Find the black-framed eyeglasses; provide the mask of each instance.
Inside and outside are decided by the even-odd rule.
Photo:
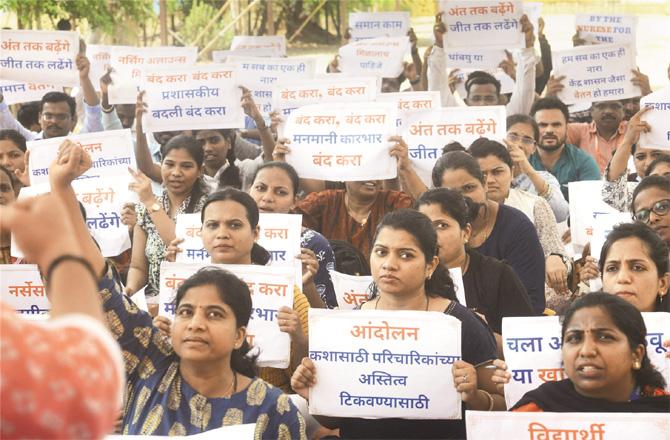
[[[657,215],[662,216],[667,214],[670,210],[670,199],[662,199],[653,204],[653,206],[649,209],[642,209],[634,213],[633,218],[635,220],[644,223],[649,223],[651,211]]]

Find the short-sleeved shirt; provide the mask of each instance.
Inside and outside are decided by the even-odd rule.
[[[601,180],[600,170],[594,159],[589,155],[574,145],[566,143],[557,162],[551,170],[547,170],[542,163],[538,151],[534,152],[530,157],[529,161],[535,170],[540,171],[548,171],[557,178],[561,186],[561,190],[566,200],[569,201],[568,186],[569,182],[592,180]]]
[[[611,159],[615,150],[622,142],[626,131],[627,121],[622,121],[617,130],[611,138],[605,139],[598,134],[595,122],[587,123],[569,123],[567,127],[567,142],[576,146],[588,154],[595,159],[602,173]]]
[[[419,420],[392,418],[378,419],[343,418],[338,419],[342,439],[396,439],[419,438],[435,438],[458,439],[465,438],[465,405],[463,405],[463,418],[459,420]],[[444,313],[453,316],[461,321],[461,356],[464,361],[477,366],[493,360],[497,357],[497,349],[495,340],[488,326],[470,310],[453,300]]]

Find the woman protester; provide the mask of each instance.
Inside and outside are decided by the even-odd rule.
[[[443,188],[427,190],[415,203],[415,208],[430,219],[437,233],[439,259],[442,266],[449,269],[460,268],[463,277],[464,293],[468,307],[483,316],[499,341],[502,330],[502,318],[506,316],[530,316],[534,314],[525,288],[512,269],[506,263],[481,254],[468,246],[472,228],[468,216],[468,206],[460,192]]]
[[[526,394],[511,410],[519,412],[639,412],[670,413],[670,393],[664,391],[665,381],[662,376],[651,364],[646,351],[646,327],[641,314],[631,303],[618,296],[600,292],[586,294],[572,304],[563,318],[561,333],[562,339],[562,360],[568,379],[555,382],[547,382]]]
[[[248,192],[255,201],[261,213],[290,213],[297,201],[297,192],[299,184],[299,177],[294,168],[286,162],[272,161],[261,165],[256,172]],[[329,242],[319,233],[311,229],[303,227],[301,231],[301,258],[304,264],[311,264],[318,267],[318,271],[307,283],[303,282],[303,290],[309,299],[313,297],[315,292],[329,309],[337,306],[337,301],[329,270],[335,270],[335,258]],[[310,301],[312,308],[320,306]],[[307,269],[303,273],[310,273]]]
[[[248,194],[232,187],[212,194],[208,197],[201,212],[203,244],[210,256],[213,264],[248,264],[267,265],[270,259],[269,253],[261,246],[256,243],[259,232],[259,213],[257,205]],[[306,296],[295,286],[293,308],[283,307],[279,309],[277,320],[280,330],[291,335],[291,365],[285,369],[265,367],[260,369],[260,377],[286,392],[290,392],[290,378],[301,358],[307,354],[308,312],[310,304]],[[182,252],[178,245],[183,241],[177,237],[167,249],[167,260],[174,261],[177,252]],[[303,276],[309,279],[313,277],[319,266],[313,261],[304,266]],[[171,321],[164,317],[156,317],[154,323],[169,334]]]
[[[473,313],[455,300],[453,283],[444,267],[439,264],[437,235],[430,221],[425,215],[411,209],[400,209],[386,215],[377,228],[370,257],[371,270],[374,281],[371,298],[361,308],[365,310],[408,310],[441,312],[461,320],[462,359],[454,363],[452,370],[455,385],[467,409],[486,410],[505,409],[504,399],[499,395],[490,379],[493,370],[486,367],[496,356],[495,340],[484,322]],[[463,438],[465,434],[464,420],[425,420],[333,418],[316,417],[325,427],[340,429],[341,438]],[[297,393],[307,400],[309,388],[316,384],[317,371],[313,362],[305,357],[293,376],[291,383]],[[318,380],[337,380],[323,377]]]
[[[516,209],[487,199],[486,194],[487,190],[485,178],[475,158],[468,154],[460,151],[454,151],[440,157],[432,170],[432,179],[434,187],[444,187],[456,190],[469,200],[472,231],[469,241],[470,247],[484,255],[508,262],[524,285],[532,304],[535,314],[542,314],[545,308],[545,291],[544,287],[545,273],[544,254],[532,222],[521,212]]]
[[[8,206],[15,202],[18,195],[18,180],[12,172],[4,166],[0,165],[0,206]],[[5,228],[5,229],[0,230],[0,264],[10,264],[15,261],[10,252],[11,250],[11,235],[10,230]]]
[[[200,212],[207,196],[207,189],[201,178],[201,165],[203,161],[203,148],[193,137],[185,135],[176,135],[164,147],[164,155],[161,165],[161,174],[164,184],[162,195],[157,198],[152,191],[151,180],[140,171],[130,171],[134,178],[134,182],[130,184],[130,189],[137,193],[140,201],[136,206],[137,222],[134,227],[132,254],[125,293],[131,294],[147,285],[145,293],[150,302],[156,303],[159,288],[160,264],[164,258],[166,247],[175,237],[176,218],[178,214]]]

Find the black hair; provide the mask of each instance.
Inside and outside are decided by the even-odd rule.
[[[632,213],[634,214],[635,201],[638,195],[643,191],[650,188],[657,188],[670,193],[670,180],[664,176],[658,175],[652,175],[646,177],[642,179],[633,192],[632,201],[630,208]]]
[[[34,124],[39,124],[39,119],[40,105],[39,101],[34,101],[36,102],[32,102],[21,104],[17,112],[17,119],[24,127],[29,128]]]
[[[468,95],[469,95],[472,85],[480,85],[491,84],[495,86],[496,90],[496,95],[499,96],[500,94],[501,86],[500,82],[494,76],[487,72],[481,71],[474,71],[468,75],[468,77],[465,83],[465,88]]]
[[[466,151],[466,149],[461,143],[457,141],[453,141],[445,145],[442,149],[442,153],[443,155],[453,151]]]
[[[599,308],[608,315],[614,324],[626,337],[631,350],[640,345],[645,346],[645,352],[641,360],[641,369],[632,371],[637,385],[643,387],[647,386],[665,388],[665,381],[663,377],[651,363],[646,350],[647,345],[646,338],[647,330],[641,313],[631,304],[619,297],[600,291],[582,296],[571,304],[563,317],[561,334],[563,339],[569,323],[576,312],[584,308]]]
[[[252,300],[248,285],[233,274],[225,270],[214,267],[206,267],[199,270],[183,282],[178,288],[175,301],[175,309],[180,304],[188,290],[192,288],[208,285],[214,286],[221,300],[232,309],[235,316],[237,328],[248,326],[252,309]],[[255,365],[256,356],[250,357],[248,354],[252,347],[245,338],[240,348],[234,349],[231,354],[231,367],[234,372],[253,378],[257,373]]]
[[[369,276],[371,273],[369,265],[363,253],[349,242],[342,240],[329,240],[335,259],[335,270],[338,272],[350,275],[359,276]]]
[[[483,174],[476,159],[466,152],[460,151],[452,151],[440,157],[435,164],[432,171],[432,181],[434,187],[442,187],[442,178],[446,170],[455,169],[463,169],[483,184],[486,182]]]
[[[666,154],[662,154],[653,160],[649,165],[645,171],[645,176],[649,176],[658,165],[663,163],[670,164],[670,155]]]
[[[605,241],[602,247],[598,264],[601,275],[604,274],[604,265],[612,245],[620,240],[628,238],[637,238],[644,244],[647,249],[650,258],[654,263],[659,278],[670,271],[670,260],[669,256],[670,250],[668,246],[660,236],[652,229],[647,225],[640,222],[633,223],[623,223],[615,226],[607,236]],[[655,311],[670,311],[670,301],[664,301],[665,297],[657,296],[655,306]]]
[[[446,213],[458,223],[462,230],[470,223],[470,210],[465,197],[458,191],[446,188],[435,188],[428,190],[421,194],[414,204],[414,209],[418,209],[424,205],[438,205],[443,212]]]
[[[245,208],[247,214],[247,218],[253,231],[258,226],[259,220],[259,212],[257,204],[249,194],[235,188],[229,187],[215,192],[209,195],[206,200],[201,211],[201,222],[204,223],[205,213],[207,208],[211,203],[230,200],[239,203]],[[265,265],[270,261],[270,255],[268,251],[257,243],[254,242],[251,251],[251,258],[252,264]]]
[[[538,99],[532,106],[530,112],[530,116],[535,116],[536,112],[543,110],[551,110],[558,109],[564,114],[566,125],[569,120],[569,111],[567,106],[561,100],[557,98],[552,96],[547,97]]]
[[[164,145],[162,158],[165,159],[171,150],[182,149],[187,151],[196,164],[201,169],[204,158],[204,154],[202,146],[195,138],[184,134],[180,134],[172,138]],[[184,212],[193,214],[199,201],[207,192],[206,186],[201,177],[198,177],[195,181],[191,190],[189,203]]]
[[[539,128],[536,121],[531,117],[525,114],[515,114],[507,117],[506,122],[506,129],[509,130],[513,125],[520,124],[524,124],[532,126],[533,131],[533,135],[535,142],[539,141]]]
[[[277,168],[282,170],[286,173],[289,178],[291,182],[294,196],[296,195],[299,189],[299,177],[294,167],[289,164],[285,162],[279,161],[269,161],[271,162],[266,162],[259,166],[253,176],[252,182],[256,182],[255,181],[258,175],[261,170],[271,168]]]
[[[45,94],[40,102],[39,111],[42,112],[45,103],[54,103],[67,102],[70,109],[70,115],[72,119],[76,119],[76,102],[74,98],[70,96],[65,93],[56,91],[52,91]]]
[[[474,158],[482,159],[492,155],[496,157],[506,164],[511,170],[513,167],[513,162],[507,148],[502,144],[494,140],[483,137],[474,141],[471,145],[468,151]]]
[[[10,141],[16,145],[21,151],[25,153],[27,149],[26,143],[26,139],[18,131],[11,129],[0,129],[0,140],[6,140]]]
[[[235,146],[236,134],[234,129],[216,129],[215,131],[221,134],[228,143],[229,147],[226,157],[226,159],[229,165],[220,175],[218,185],[218,189],[222,189],[227,187],[231,187],[241,189],[242,187],[241,171],[236,164]]]
[[[20,189],[22,186],[21,182],[18,179],[15,174],[5,167],[1,165],[0,166],[0,171],[5,173],[8,177],[10,181],[11,186],[14,193],[15,197],[18,197]]]
[[[438,249],[437,234],[429,218],[423,214],[413,209],[401,208],[386,214],[378,224],[373,241],[376,242],[377,237],[382,229],[387,228],[404,231],[412,235],[416,240],[424,256],[426,263],[430,263],[438,254]],[[438,263],[438,265],[431,277],[425,281],[425,290],[427,295],[434,295],[450,299],[456,301],[454,284],[447,269]],[[377,292],[376,282],[372,284],[372,297],[376,296]]]

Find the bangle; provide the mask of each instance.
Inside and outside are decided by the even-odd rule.
[[[482,392],[485,394],[489,401],[489,406],[487,410],[485,411],[492,411],[494,406],[494,399],[492,395],[488,392],[482,389],[478,389],[478,391]]]
[[[414,80],[410,80],[409,82],[411,85],[415,85],[419,83],[420,82],[420,78],[418,78]]]
[[[61,263],[65,261],[72,261],[77,262],[84,266],[91,275],[94,281],[97,283],[98,279],[90,263],[86,259],[82,257],[69,254],[64,254],[54,259],[50,264],[46,272],[46,282],[49,283],[53,272],[57,266]]]
[[[101,105],[101,108],[102,112],[107,113],[111,113],[115,108],[115,106],[113,105],[106,109]]]

